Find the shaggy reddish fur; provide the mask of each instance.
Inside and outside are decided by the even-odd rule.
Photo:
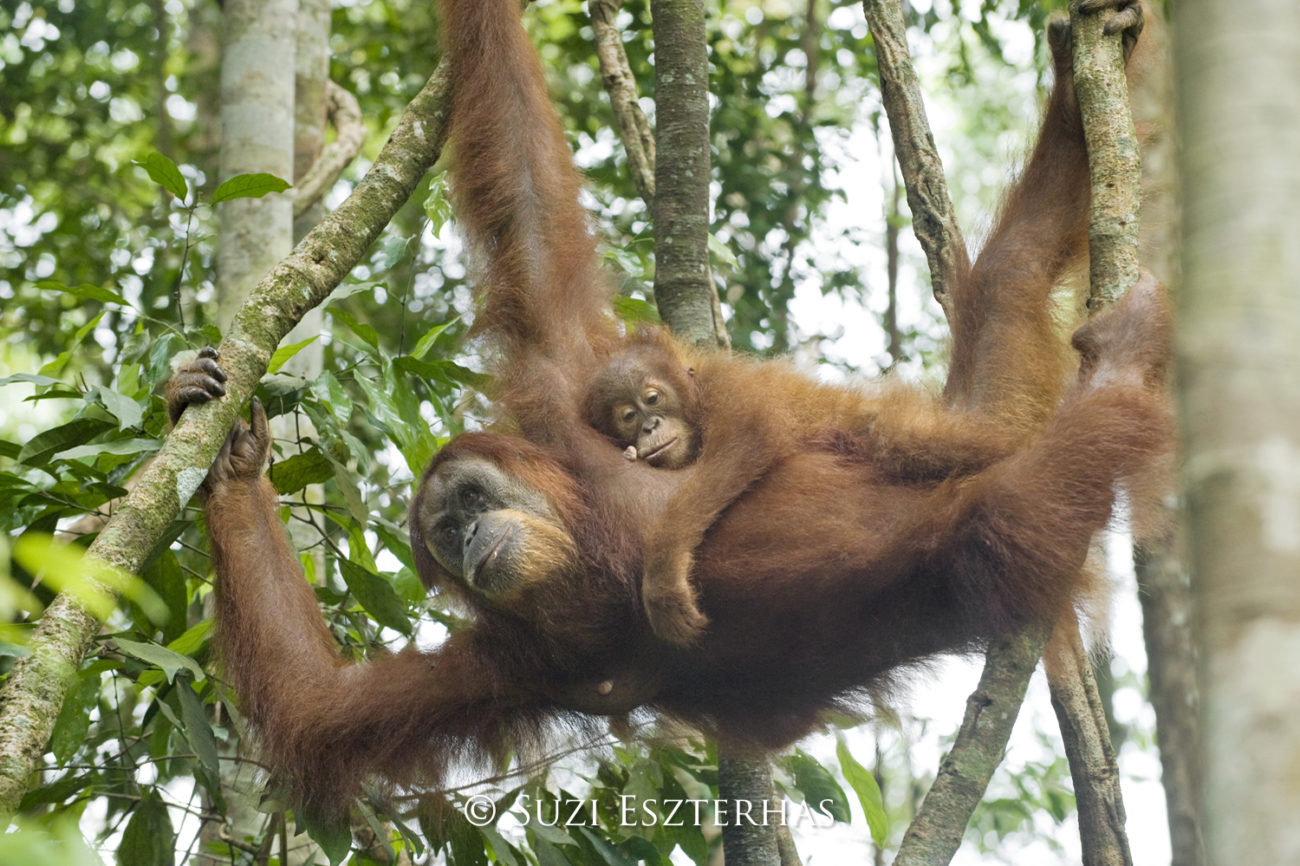
[[[552,577],[545,603],[530,611],[498,611],[452,581],[428,555],[418,533],[411,539],[422,577],[462,593],[474,622],[432,653],[407,652],[357,665],[341,661],[280,527],[273,492],[252,459],[211,480],[207,511],[218,569],[219,645],[244,708],[264,740],[268,761],[315,808],[338,806],[369,772],[402,785],[425,781],[462,754],[499,753],[536,735],[545,723],[648,706],[738,742],[777,746],[805,733],[825,708],[848,705],[935,653],[975,649],[1018,617],[1055,617],[1080,591],[1076,577],[1093,535],[1110,517],[1116,484],[1145,467],[1168,444],[1168,419],[1152,385],[1167,350],[1167,320],[1153,286],[1086,333],[1087,370],[1059,399],[1065,354],[1051,326],[1047,293],[1084,241],[1086,171],[1068,75],[1059,76],[1038,145],[978,260],[953,290],[956,312],[947,408],[891,396],[887,434],[810,431],[804,445],[775,462],[703,535],[692,576],[711,626],[690,650],[672,648],[652,637],[637,594],[646,532],[698,466],[667,473],[630,461],[581,420],[582,401],[592,374],[626,345],[610,318],[568,153],[546,98],[540,66],[519,24],[517,0],[443,0],[445,43],[453,69],[457,212],[472,248],[486,300],[476,330],[499,351],[497,397],[516,432],[469,434],[448,445],[430,470],[466,456],[485,457],[545,493],[580,551],[580,564]],[[971,442],[975,456],[957,473],[934,471],[935,454]],[[1001,434],[978,432],[999,423],[1018,439],[1013,449]],[[237,435],[223,457],[247,444]]]

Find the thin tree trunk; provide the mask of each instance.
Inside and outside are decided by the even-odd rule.
[[[1185,539],[1168,529],[1177,523],[1178,515],[1169,503],[1153,503],[1154,519],[1161,524],[1159,535],[1135,547],[1135,565],[1147,660],[1149,698],[1156,714],[1156,738],[1159,749],[1171,844],[1171,861],[1176,866],[1204,866],[1206,860],[1198,813],[1202,794],[1199,720],[1201,703],[1195,653],[1195,618]],[[1140,239],[1141,261],[1165,286],[1180,286],[1178,256],[1179,218],[1172,58],[1168,30],[1159,6],[1148,8],[1142,39],[1149,61],[1147,73],[1131,94],[1135,121],[1142,132],[1143,194]]]
[[[653,0],[652,7],[655,28],[657,132],[653,206],[656,266],[655,295],[662,319],[678,335],[698,345],[726,347],[727,343],[708,263],[710,152],[708,102],[708,67],[704,13],[701,0]],[[731,802],[748,801],[756,809],[775,801],[771,770],[765,758],[730,754],[719,748],[719,797]],[[727,866],[777,866],[783,859],[774,825],[730,822],[722,830]],[[786,838],[786,854],[797,862],[792,839]]]
[[[950,319],[949,289],[969,268],[969,257],[948,191],[943,169],[925,111],[918,78],[911,61],[906,39],[906,27],[898,0],[862,0],[880,66],[882,98],[887,115],[913,218],[913,229],[927,257],[934,296]]]
[[[727,342],[717,299],[711,285],[708,252],[710,159],[708,91],[708,63],[703,0],[652,0],[651,6],[655,32],[657,152],[653,214],[655,229],[655,299],[662,317],[682,338],[700,345],[726,346]]]
[[[1300,6],[1288,0],[1241,0],[1232,4],[1186,0],[1179,7],[1174,40],[1181,148],[1183,289],[1176,297],[1180,322],[1177,359],[1190,561],[1201,629],[1198,637],[1203,704],[1204,824],[1208,863],[1300,863],[1300,741],[1295,732],[1300,713],[1300,397],[1295,377],[1300,369],[1300,293],[1300,224],[1294,212],[1300,189]]]
[[[921,866],[948,863],[960,845],[966,827],[1006,749],[1009,734],[1051,628],[1035,624],[989,646],[979,687],[968,699],[966,712],[958,737],[904,837],[895,861],[898,866]],[[970,270],[969,258],[955,215],[906,41],[906,29],[899,0],[864,0],[863,7],[876,47],[883,99],[913,219],[913,230],[927,255],[934,297],[952,320],[950,288]]]

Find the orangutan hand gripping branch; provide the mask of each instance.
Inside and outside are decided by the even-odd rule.
[[[329,810],[347,802],[367,773],[402,786],[432,781],[448,762],[534,742],[556,718],[581,723],[642,707],[687,721],[736,744],[782,745],[808,732],[829,708],[851,709],[920,658],[977,648],[1019,616],[1053,617],[1073,601],[1090,537],[1109,520],[1117,484],[1140,471],[1168,445],[1168,420],[1156,387],[1168,349],[1168,317],[1158,288],[1148,280],[1077,338],[1086,363],[1061,396],[1068,352],[1053,332],[1047,298],[1053,282],[1086,242],[1086,164],[1068,74],[1061,64],[1036,151],[1009,195],[985,250],[956,287],[952,373],[943,407],[918,397],[811,386],[784,366],[692,358],[664,335],[624,338],[613,324],[568,154],[514,0],[443,0],[444,43],[452,61],[457,213],[486,292],[476,330],[499,350],[496,398],[513,432],[466,433],[446,445],[423,475],[410,512],[411,542],[421,578],[465,600],[474,620],[440,647],[357,665],[340,660],[277,519],[274,492],[261,472],[270,444],[261,408],[233,432],[208,478],[206,508],[217,570],[218,648],[270,764],[309,806]],[[627,460],[618,444],[585,423],[593,393],[612,402],[633,391],[601,391],[601,377],[649,345],[651,361],[678,364],[671,394],[688,447],[681,470],[655,468],[678,445],[646,443],[648,460]],[[661,639],[647,622],[641,582],[660,546],[687,552],[690,598],[709,628],[686,628],[689,646]],[[210,356],[183,370],[169,396],[174,411],[222,392]],[[756,471],[742,473],[726,463],[728,437],[749,438],[731,424],[752,420],[769,439]],[[742,417],[714,402],[707,384],[733,377],[755,412]],[[694,511],[681,502],[698,478],[718,496]],[[1035,389],[1048,391],[1022,411],[1017,396]],[[1136,8],[1132,0],[1104,0],[1100,5]]]

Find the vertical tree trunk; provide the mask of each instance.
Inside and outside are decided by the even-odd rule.
[[[655,37],[656,88],[656,140],[655,193],[652,212],[655,228],[655,297],[660,313],[678,335],[699,345],[727,345],[709,275],[708,247],[710,159],[708,91],[708,63],[703,0],[651,0]]]
[[[1300,6],[1288,0],[1241,0],[1235,3],[1184,0],[1176,20],[1175,59],[1179,86],[1183,228],[1178,359],[1191,568],[1202,628],[1199,641],[1203,701],[1204,811],[1208,863],[1300,863],[1300,740],[1295,733],[1300,711],[1300,480],[1300,339],[1300,292],[1300,224],[1294,211],[1300,188]]]
[[[1142,544],[1134,554],[1147,658],[1149,698],[1154,709],[1170,835],[1172,863],[1178,866],[1204,866],[1206,861],[1198,817],[1201,787],[1199,712],[1201,704],[1195,666],[1193,601],[1185,544],[1166,531],[1166,536]],[[1179,287],[1178,260],[1179,216],[1172,58],[1167,25],[1157,6],[1147,10],[1146,25],[1141,37],[1150,65],[1140,85],[1131,91],[1137,128],[1144,131],[1142,150],[1143,184],[1140,242],[1140,261],[1166,286]],[[1161,516],[1171,527],[1175,522],[1172,506],[1152,506],[1164,509]]]
[[[708,65],[704,11],[701,0],[652,0],[655,33],[657,129],[653,203],[656,269],[655,296],[662,319],[676,334],[698,345],[727,346],[718,299],[711,281],[708,256],[710,157],[708,98]],[[770,768],[764,758],[732,755],[720,749],[718,766],[720,798],[730,801],[747,801],[759,810],[775,798]],[[729,822],[722,831],[727,866],[776,866],[783,861],[774,826]],[[792,840],[787,838],[787,856],[795,859]]]
[[[223,6],[223,51],[221,71],[221,143],[219,180],[243,173],[265,172],[290,181],[293,175],[295,69],[289,60],[295,53],[297,0],[226,0]],[[292,201],[287,193],[273,193],[257,199],[236,199],[218,204],[219,232],[217,267],[218,322],[225,331],[229,326],[234,314],[257,281],[292,250],[293,241]]]

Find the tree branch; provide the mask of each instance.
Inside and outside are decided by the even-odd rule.
[[[365,131],[359,105],[354,95],[333,81],[326,79],[326,99],[328,115],[336,131],[336,139],[324,148],[319,157],[295,187],[293,201],[294,218],[299,217],[318,202],[333,186],[346,168],[356,157],[364,143]]]
[[[1138,214],[1141,196],[1141,162],[1129,103],[1122,34],[1105,35],[1104,28],[1116,11],[1106,9],[1100,14],[1080,13],[1078,0],[1071,0],[1070,15],[1075,91],[1084,128],[1091,180],[1089,241],[1090,261],[1089,309],[1094,313],[1117,300],[1138,278]],[[1132,859],[1127,838],[1119,772],[1094,674],[1074,616],[1063,617],[1049,645],[1046,666],[1053,707],[1058,718],[1074,783],[1085,866],[1131,866]]]
[[[631,69],[616,22],[617,12],[621,5],[621,0],[590,0],[589,7],[604,87],[608,94],[628,160],[628,168],[639,194],[648,206],[652,207],[655,196],[655,142],[649,121],[639,104],[635,77]]]
[[[1089,243],[1091,248],[1089,309],[1094,312],[1117,301],[1138,279],[1138,216],[1141,200],[1141,159],[1129,102],[1121,35],[1105,35],[1102,30],[1116,11],[1107,9],[1101,14],[1080,14],[1078,0],[1070,2],[1075,91],[1083,123],[1091,178]]]
[[[967,825],[1004,753],[1030,679],[1050,633],[1050,626],[1036,622],[989,646],[986,662],[978,687],[967,699],[967,710],[953,746],[942,762],[938,774],[903,839],[893,866],[938,866],[949,863],[959,847]]]
[[[906,39],[906,27],[898,0],[864,0],[863,6],[874,43],[880,71],[882,97],[904,181],[915,234],[926,254],[934,296],[947,316],[951,319],[949,289],[969,268],[969,257],[947,188],[942,166],[925,111],[918,78],[911,62]]]
[[[127,571],[137,572],[165,531],[201,483],[240,408],[253,391],[278,343],[305,311],[322,302],[356,264],[440,154],[445,136],[446,77],[440,68],[410,104],[374,164],[346,201],[308,234],[293,252],[261,280],[238,312],[219,350],[228,376],[226,398],[187,411],[90,549],[91,556]],[[60,594],[47,609],[32,637],[31,655],[16,663],[0,694],[0,815],[12,814],[34,776],[71,679],[93,641],[99,623],[70,596]]]
[[[989,646],[979,688],[970,696],[960,732],[903,840],[894,863],[898,866],[919,866],[948,863],[960,845],[965,829],[1004,753],[1013,723],[1051,628],[1037,623]],[[971,265],[958,227],[905,38],[905,26],[898,0],[864,0],[863,5],[876,47],[882,94],[913,217],[913,229],[927,254],[934,296],[951,319],[950,287],[963,278]]]

